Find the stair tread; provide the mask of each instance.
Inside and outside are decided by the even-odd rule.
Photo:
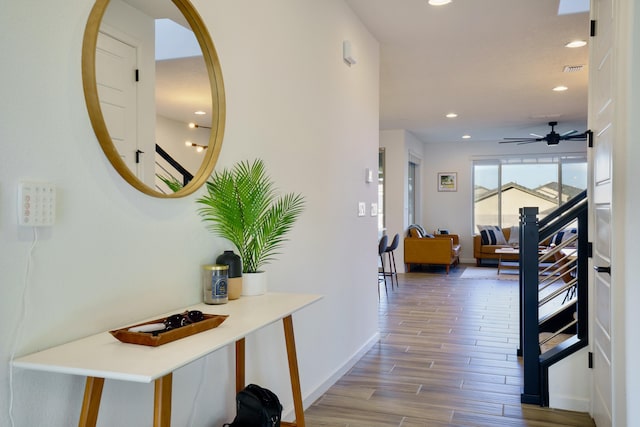
[[[541,354],[553,348],[557,345],[575,335],[572,334],[559,334],[540,346]],[[553,335],[553,333],[549,332],[541,332],[539,335],[539,341],[542,341]]]

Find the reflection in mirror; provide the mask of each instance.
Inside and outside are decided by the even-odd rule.
[[[212,170],[221,146],[224,124],[224,96],[220,69],[213,45],[198,15],[187,0],[98,0],[88,20],[83,49],[83,77],[88,108],[94,129],[106,155],[119,173],[132,185],[147,194],[159,197],[177,197],[191,193],[206,181]],[[165,184],[169,181],[178,182],[179,191]]]

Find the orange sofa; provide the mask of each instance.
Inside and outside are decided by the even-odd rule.
[[[481,235],[479,234],[473,236],[474,254],[477,266],[481,266],[481,261],[487,259],[497,260],[502,259],[502,261],[519,261],[519,253],[509,254],[496,254],[494,250],[501,248],[510,248],[517,245],[517,243],[513,246],[509,244],[504,245],[483,245]],[[503,228],[502,231],[506,241],[509,242],[511,236],[511,232],[515,229],[517,233],[517,228]],[[540,243],[540,247],[543,248],[549,246],[553,241],[553,236]],[[567,237],[571,235],[571,228]],[[517,242],[518,238],[513,240]]]
[[[410,227],[407,236],[404,240],[404,262],[406,266],[406,271],[409,272],[413,264],[437,265],[445,266],[448,275],[451,265],[457,265],[459,262],[460,249],[459,236],[455,234],[442,234],[428,235],[422,230],[416,227]]]
[[[519,253],[511,254],[496,254],[494,250],[501,248],[508,248],[513,247],[509,244],[503,245],[483,245],[482,243],[481,234],[473,235],[474,253],[474,259],[475,257],[477,266],[481,266],[481,261],[487,259],[498,260],[502,257],[502,261],[519,261]],[[511,228],[504,228],[502,231],[506,241],[509,242],[510,236]]]

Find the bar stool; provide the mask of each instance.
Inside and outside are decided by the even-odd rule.
[[[385,268],[384,255],[386,251],[388,242],[388,237],[384,234],[380,239],[378,247],[378,251],[381,264],[381,268],[382,272],[378,271],[378,296],[380,299],[380,293],[379,288],[381,280],[384,280],[385,288],[385,292],[388,296],[387,284],[386,280],[387,274]],[[393,282],[392,285],[393,287]]]
[[[389,273],[387,273],[391,278],[392,288],[393,290],[393,278],[395,277],[396,282],[396,286],[400,287],[397,276],[397,270],[395,260],[394,252],[397,248],[399,244],[399,238],[400,238],[399,234],[395,234],[391,244],[386,248],[385,253],[387,254],[389,262]]]

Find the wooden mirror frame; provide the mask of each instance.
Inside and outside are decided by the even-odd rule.
[[[161,198],[177,198],[186,196],[194,192],[205,183],[213,171],[222,146],[224,131],[226,111],[225,95],[221,69],[217,54],[209,33],[201,18],[189,0],[171,0],[183,15],[189,24],[200,46],[209,77],[213,107],[211,121],[211,130],[208,147],[201,165],[191,181],[176,193],[167,194],[157,191],[143,182],[129,169],[120,156],[109,134],[100,105],[97,88],[96,73],[96,51],[98,35],[103,16],[110,0],[96,0],[89,16],[85,30],[82,49],[82,74],[84,94],[91,123],[97,138],[107,158],[119,174],[133,187],[150,196]]]

